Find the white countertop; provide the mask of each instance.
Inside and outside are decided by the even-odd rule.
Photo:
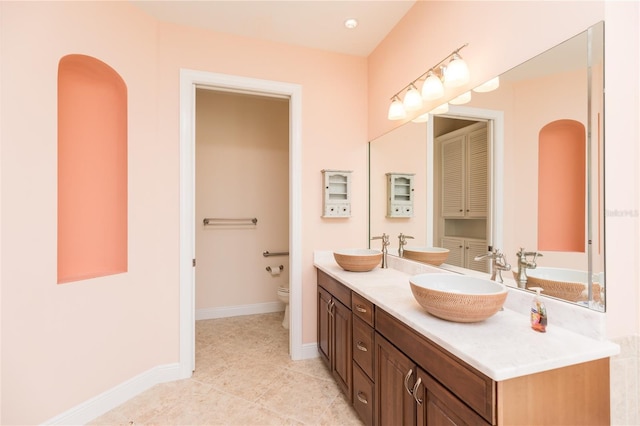
[[[427,313],[415,300],[410,289],[409,277],[414,274],[391,268],[377,268],[369,272],[348,272],[338,266],[331,251],[315,251],[314,256],[314,266],[331,276],[443,348],[494,380],[499,381],[616,355],[620,352],[619,346],[609,341],[597,340],[555,325],[551,317],[545,334],[531,330],[528,312],[517,312],[506,308],[484,321],[477,323],[458,323],[442,320]],[[416,273],[445,272],[441,269],[421,265],[416,267]]]

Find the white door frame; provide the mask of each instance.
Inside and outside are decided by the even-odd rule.
[[[195,257],[195,103],[196,86],[218,90],[257,93],[268,96],[289,98],[289,208],[290,326],[289,348],[291,359],[303,359],[302,327],[301,214],[302,210],[301,187],[302,151],[301,134],[302,90],[301,85],[185,69],[180,69],[180,240],[179,326],[180,336],[179,351],[180,377],[190,377],[195,366],[195,270],[191,263]]]

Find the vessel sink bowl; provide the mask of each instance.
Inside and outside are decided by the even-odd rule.
[[[449,254],[449,249],[437,247],[408,247],[404,249],[404,257],[413,260],[433,265],[438,266],[445,262]]]
[[[504,285],[490,280],[463,275],[439,273],[427,273],[411,277],[409,281],[414,298],[428,313],[439,318],[454,322],[469,323],[482,321],[492,316],[502,308],[507,296],[507,290]]]
[[[345,249],[343,250],[334,251],[334,258],[340,267],[347,271],[360,272],[370,271],[380,264],[382,257],[382,251],[371,249]]]
[[[588,298],[587,288],[588,282],[588,272],[585,271],[561,268],[543,267],[538,267],[534,269],[527,269],[527,288],[540,287],[543,289],[542,294],[574,302],[581,301],[586,301]],[[593,290],[594,300],[600,300],[600,284],[593,282]]]

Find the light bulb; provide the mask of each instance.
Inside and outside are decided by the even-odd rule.
[[[454,105],[460,105],[468,103],[471,99],[471,93],[472,92],[468,91],[458,96],[450,101],[448,102]]]
[[[469,79],[469,71],[468,67],[466,63],[458,54],[454,54],[451,60],[446,68],[445,74],[444,85],[447,87],[458,87],[468,83]]]
[[[403,104],[405,111],[414,111],[422,108],[423,104],[422,97],[414,85],[413,83],[405,95],[403,102]]]
[[[406,118],[406,111],[404,107],[402,102],[395,96],[389,108],[388,115],[388,120],[398,120]]]
[[[429,71],[428,75],[423,84],[422,89],[422,98],[426,101],[438,99],[444,95],[444,87],[442,82],[439,77],[434,74],[433,71]]]

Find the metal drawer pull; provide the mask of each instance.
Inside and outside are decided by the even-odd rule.
[[[408,382],[412,374],[412,369],[410,369],[404,379],[404,384],[406,391],[410,394],[408,395],[413,395],[413,391],[409,388]]]
[[[368,401],[365,396],[361,391],[358,391],[357,396],[358,400],[364,404],[368,404]]]
[[[368,350],[366,346],[365,346],[363,342],[359,341],[356,344],[357,349],[364,352],[368,352]]]
[[[356,310],[359,312],[363,313],[367,313],[367,309],[361,305],[357,304],[356,306]]]
[[[414,386],[413,391],[413,396],[416,402],[420,405],[422,405],[423,401],[423,399],[417,397],[417,392],[419,387],[421,383],[421,378],[418,378]]]

